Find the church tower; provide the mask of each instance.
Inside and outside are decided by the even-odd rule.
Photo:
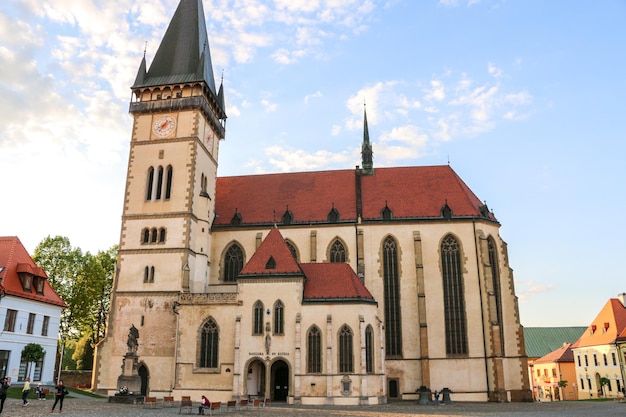
[[[97,351],[93,385],[100,392],[114,390],[126,347],[127,330],[133,325],[139,330],[138,349],[138,371],[142,379],[142,390],[170,390],[174,383],[174,365],[176,353],[177,301],[180,293],[205,292],[209,280],[210,229],[215,216],[215,195],[219,142],[225,138],[225,112],[223,86],[216,90],[204,15],[202,0],[181,0],[149,68],[144,55],[133,85],[130,111],[133,121],[117,268],[113,289],[107,334]],[[142,359],[150,358],[150,369],[142,363]]]

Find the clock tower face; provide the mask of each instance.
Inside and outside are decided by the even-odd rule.
[[[163,116],[156,117],[153,122],[152,129],[155,135],[159,137],[166,137],[170,135],[174,131],[176,127],[176,119],[171,115],[161,115]]]

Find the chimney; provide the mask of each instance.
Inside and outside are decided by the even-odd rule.
[[[626,293],[619,293],[617,297],[620,301],[625,308],[626,306]]]

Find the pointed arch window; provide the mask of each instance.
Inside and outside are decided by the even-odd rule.
[[[502,299],[499,270],[498,260],[496,247],[494,239],[490,236],[487,241],[491,275],[492,281],[492,286],[495,308],[495,322],[499,325],[501,354],[504,355],[504,331],[502,319]]]
[[[327,217],[328,222],[333,223],[337,223],[339,220],[339,213],[337,209],[333,206]]]
[[[366,369],[366,373],[373,373],[374,367],[374,345],[373,330],[371,325],[367,325],[365,332],[365,351]]]
[[[239,273],[243,267],[243,251],[237,243],[232,243],[225,253],[224,264],[224,271],[223,280],[226,282],[235,282],[237,277]]]
[[[284,305],[282,301],[279,300],[274,303],[274,335],[284,335]]]
[[[150,241],[150,231],[148,228],[144,228],[142,232],[142,243],[145,244],[149,243]]]
[[[157,230],[158,229],[154,228],[152,229],[151,230],[151,238],[150,242],[152,243],[156,243],[157,241]]]
[[[386,204],[382,211],[381,210],[381,215],[382,219],[387,220],[391,220],[393,216],[393,214],[390,208],[388,206],[386,201]]]
[[[264,305],[259,299],[254,305],[253,312],[253,335],[263,335],[263,321]]]
[[[298,261],[298,254],[297,249],[293,243],[289,241],[285,241],[286,244],[293,258],[297,261]]]
[[[164,243],[166,238],[166,229],[164,228],[160,228],[159,233],[159,243]]]
[[[321,331],[317,326],[313,326],[309,331],[307,337],[307,369],[308,373],[322,373],[322,354]]]
[[[400,296],[400,285],[398,265],[398,254],[396,241],[392,238],[388,236],[383,243],[383,271],[385,325],[386,356],[390,358],[397,358],[402,357],[402,338]]]
[[[285,212],[282,217],[282,224],[285,225],[290,225],[293,221],[293,213],[287,208]]]
[[[167,174],[165,188],[165,199],[168,200],[171,198],[172,185],[173,175],[173,168],[170,164],[167,168]]]
[[[342,242],[337,238],[332,244],[330,250],[330,263],[346,263],[346,251],[344,246]]]
[[[242,223],[242,217],[241,213],[238,212],[236,208],[235,211],[230,223],[233,225],[238,225]]]
[[[201,329],[200,334],[199,362],[198,365],[201,368],[218,368],[219,337],[219,329],[214,319],[210,318],[204,324]]]
[[[152,200],[153,193],[154,179],[155,172],[153,166],[148,169],[147,177],[146,196],[146,200],[148,201]]]
[[[349,326],[345,325],[340,329],[338,338],[339,344],[339,373],[353,373],[353,335],[352,331]]]
[[[466,355],[468,352],[467,339],[467,330],[465,312],[465,302],[461,260],[461,250],[458,242],[453,236],[449,235],[443,239],[441,246],[441,263],[443,274],[443,287],[446,345],[446,353],[449,355]]]
[[[160,200],[162,195],[163,179],[164,175],[164,171],[162,166],[159,166],[157,170],[157,177],[156,196],[156,200]]]

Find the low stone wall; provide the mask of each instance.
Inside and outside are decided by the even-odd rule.
[[[91,388],[92,372],[91,370],[68,370],[64,371],[61,371],[61,378],[66,386],[88,389]]]

